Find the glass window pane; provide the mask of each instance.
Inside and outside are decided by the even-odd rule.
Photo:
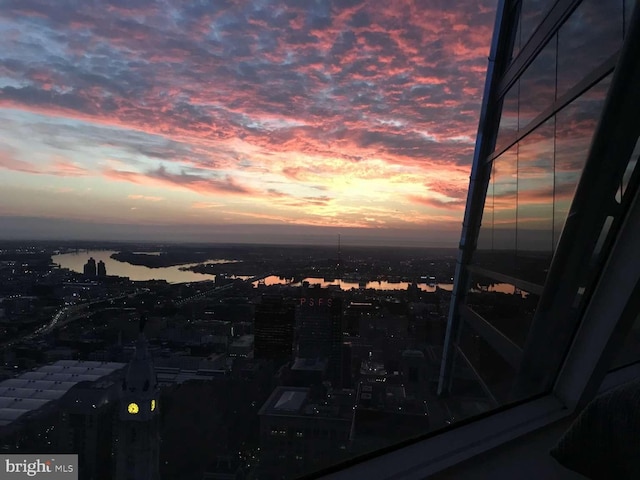
[[[493,240],[494,250],[504,252],[503,257],[511,263],[514,257],[516,246],[517,180],[517,145],[515,145],[495,160],[493,169],[494,179],[494,231]]]
[[[520,278],[538,283],[544,283],[545,272],[550,261],[553,235],[553,194],[554,182],[553,173],[554,151],[554,119],[551,118],[531,133],[520,142],[518,150],[518,197],[517,220],[517,250],[518,258],[527,259],[527,269],[519,269]]]
[[[640,138],[637,139],[635,147],[623,176],[621,188],[621,194],[623,195],[626,193],[629,182],[633,173],[637,167],[639,156],[640,158]]]
[[[530,37],[546,15],[548,11],[553,4],[555,0],[523,0],[521,8],[521,30],[522,46],[524,46]]]
[[[554,249],[557,244],[571,204],[573,196],[588,154],[593,134],[599,118],[610,82],[612,77],[608,76],[564,108],[556,116],[554,210],[554,228],[553,237]]]
[[[627,33],[629,28],[631,18],[636,2],[636,0],[624,0],[624,23],[625,37]]]
[[[581,80],[590,72],[615,53],[622,43],[622,3],[618,1],[584,0],[560,29],[558,35],[558,96],[563,94]]]
[[[507,92],[504,96],[502,109],[502,113],[499,126],[496,143],[496,151],[499,151],[506,147],[509,143],[515,141],[515,136],[518,130],[518,105],[519,81],[517,81]]]
[[[515,35],[514,36],[514,44],[512,56],[512,59],[516,58],[519,53],[521,49],[521,23],[520,18],[518,18]]]
[[[640,361],[640,315],[638,315],[635,320],[620,351],[618,353],[611,366],[612,369],[621,367]]]
[[[490,182],[489,181],[480,228],[478,236],[477,247],[478,250],[491,250],[493,247],[493,192],[494,188],[493,167],[491,164]]]
[[[520,80],[520,95],[518,119],[519,130],[521,130],[539,114],[551,105],[555,100],[556,72],[556,36],[554,36],[538,55],[523,74]]]
[[[523,347],[539,300],[539,296],[518,288],[512,284],[501,282],[478,275],[473,275],[470,290],[467,296],[467,305],[518,346]]]
[[[491,400],[495,399],[500,403],[506,402],[517,373],[514,368],[507,363],[481,336],[476,334],[470,327],[464,326],[461,337],[460,348],[462,353],[470,364],[460,361],[456,363],[457,371],[453,381],[454,389],[451,393],[462,396],[458,389],[465,387],[468,392],[478,392],[470,398],[477,396],[480,399]],[[474,380],[483,382],[488,388],[493,399],[482,389],[473,389]],[[469,416],[474,412],[457,412],[461,416]]]

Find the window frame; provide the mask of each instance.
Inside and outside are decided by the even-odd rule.
[[[422,479],[521,436],[575,414],[596,394],[640,377],[640,362],[607,373],[616,351],[621,347],[640,308],[640,258],[637,254],[637,240],[640,236],[640,188],[636,185],[635,191],[629,200],[615,237],[582,313],[578,326],[550,392],[527,401],[454,424],[442,431],[433,432],[418,440],[409,440],[401,444],[351,460],[317,473],[310,478]],[[589,157],[615,155],[617,142],[614,134],[632,136],[640,127],[630,127],[619,133],[618,125],[637,117],[632,107],[640,103],[640,90],[632,87],[640,82],[640,63],[635,60],[635,54],[640,48],[640,7],[636,3],[629,33],[625,39]],[[480,121],[458,261],[456,268],[457,285],[464,292],[468,286],[468,264],[480,224],[487,184],[486,168],[482,169],[482,161],[492,149],[495,138],[483,135],[483,129],[496,126],[496,116],[491,110],[489,93],[495,90],[497,40],[505,35],[505,0],[500,0]],[[459,312],[454,288],[446,342],[458,338],[460,331]],[[558,1],[554,10],[561,5],[575,7],[578,2]],[[447,369],[445,352],[441,374],[441,380]],[[554,17],[553,10],[546,20]]]

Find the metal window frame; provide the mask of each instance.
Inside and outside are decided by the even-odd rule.
[[[550,118],[555,115],[601,81],[614,70],[618,60],[620,52],[619,51],[611,55],[611,56],[570,89],[567,91],[526,125],[523,129],[510,136],[505,144],[487,156],[485,163],[491,162],[508,150],[541,125]]]
[[[502,357],[504,361],[517,370],[522,360],[522,349],[514,342],[482,316],[467,305],[462,305],[460,311],[466,326],[470,327],[478,334]]]
[[[498,281],[510,284],[520,289],[537,295],[541,295],[544,287],[532,282],[528,281],[502,273],[497,272],[483,267],[476,264],[471,264],[467,266],[467,270],[471,273],[476,273]]]
[[[556,380],[575,330],[570,328],[571,316],[575,315],[575,297],[592,267],[589,264],[606,218],[615,214],[619,217],[623,212],[615,200],[619,180],[624,172],[640,132],[640,125],[637,121],[637,107],[640,103],[640,64],[637,60],[637,52],[640,48],[640,9],[636,4],[629,34],[623,45],[604,106],[579,183],[550,267],[547,281],[531,326],[525,347],[520,377],[522,381],[514,387],[514,395],[519,398],[524,392],[550,388]],[[566,327],[559,333],[552,319],[562,319]],[[618,219],[611,228],[624,234],[625,228]],[[539,351],[546,351],[548,355],[541,356]],[[587,288],[593,292],[594,287],[587,284]],[[584,323],[588,320],[584,318],[580,322]]]
[[[512,85],[513,85],[551,39],[556,34],[560,27],[583,0],[558,0],[547,14],[519,52],[517,56],[510,64],[499,84],[498,89],[498,95],[501,99]]]
[[[616,353],[622,344],[640,310],[640,255],[638,255],[638,238],[640,238],[640,192],[636,191],[635,197],[621,229],[621,233],[616,240],[585,313],[582,322],[556,381],[554,392],[569,408],[580,408],[591,398],[601,383]],[[611,322],[610,318],[617,318],[618,322]]]
[[[484,167],[483,160],[494,150],[502,105],[502,100],[495,95],[500,79],[508,65],[512,45],[514,38],[513,31],[512,12],[508,10],[509,0],[499,0],[490,52],[489,60],[472,167],[459,247],[455,270],[455,281],[450,300],[449,318],[444,342],[443,359],[439,376],[438,395],[449,390],[456,354],[456,346],[459,341],[461,330],[461,321],[458,309],[460,302],[464,297],[469,283],[469,273],[466,268],[469,263],[477,241],[491,170]]]
[[[412,444],[339,469],[317,478],[336,480],[356,478],[418,480],[440,472],[447,468],[574,414],[596,393],[606,391],[631,380],[640,378],[640,362],[606,374],[613,355],[622,344],[640,307],[640,257],[636,256],[634,262],[629,262],[629,251],[638,252],[635,248],[640,230],[640,190],[636,190],[633,208],[629,211],[622,231],[612,251],[569,354],[552,392],[544,396],[460,425],[454,425],[448,430]],[[633,278],[624,288],[620,288],[620,279],[632,274]]]
[[[389,453],[378,455],[363,462],[347,466],[339,465],[318,475],[311,475],[306,478],[320,478],[328,480],[350,480],[356,478],[366,478],[370,480],[422,480],[488,451],[575,414],[575,410],[568,407],[554,395],[549,395],[510,408],[460,426],[451,428],[426,439]],[[635,379],[640,378],[640,362],[609,373],[603,380],[597,393],[602,393]]]
[[[360,461],[356,459],[319,474],[313,478],[344,479],[358,478],[379,479],[422,479],[479,454],[573,414],[597,391],[604,391],[640,376],[640,362],[606,374],[612,356],[622,343],[640,306],[640,259],[637,255],[637,239],[640,234],[640,188],[636,185],[613,244],[581,318],[579,327],[549,394],[479,419],[451,426],[448,430],[409,444],[405,443]],[[635,52],[640,51],[640,4],[635,5],[629,33],[625,40],[599,127],[588,159],[620,153],[616,135],[629,135],[629,131],[616,132],[619,122],[632,119],[631,112],[640,98],[640,91],[635,87],[640,81],[640,66]],[[457,288],[466,288],[468,281],[467,263],[477,236],[486,188],[481,188],[487,169],[482,169],[483,142],[492,143],[482,137],[480,129],[477,141],[457,267]],[[459,334],[459,309],[453,305],[457,291],[454,286],[447,337],[454,347],[455,334]],[[492,54],[496,52],[495,43],[504,29],[502,21],[506,6],[503,0],[499,2]],[[493,61],[490,65],[482,111],[481,129],[485,126],[489,88],[496,71]],[[594,170],[590,168],[581,179],[577,194],[588,198],[589,177],[593,178]],[[578,218],[580,227],[585,225],[585,212],[575,212],[575,201],[571,211],[572,223]],[[568,237],[564,231],[560,242],[570,249]],[[560,277],[563,273],[556,264],[553,274]],[[441,378],[447,367],[443,358]],[[566,260],[558,264],[567,267]],[[555,5],[572,3],[560,1]]]

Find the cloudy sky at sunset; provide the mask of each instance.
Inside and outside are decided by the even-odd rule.
[[[455,245],[460,231],[495,10],[496,0],[366,0],[206,0],[194,1],[108,0],[0,0],[0,238],[87,238],[157,240],[271,242],[323,241],[340,233],[345,242],[398,244]]]

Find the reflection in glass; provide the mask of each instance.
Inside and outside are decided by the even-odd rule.
[[[552,117],[527,136],[520,142],[518,152],[518,197],[517,220],[517,249],[518,257],[528,257],[526,270],[521,269],[521,278],[540,283],[544,278],[544,272],[548,267],[551,258],[553,231],[553,199],[554,131],[554,118]]]
[[[507,92],[504,96],[501,117],[496,142],[496,146],[495,150],[499,151],[508,146],[509,142],[514,140],[518,129],[518,107],[519,81],[517,81]]]
[[[633,9],[636,3],[636,0],[624,0],[624,27],[625,37],[626,37],[629,27],[631,18],[633,11]]]
[[[483,213],[477,243],[477,250],[492,250],[493,246],[493,192],[494,188],[493,167],[491,167],[490,180],[488,186]]]
[[[468,325],[464,325],[461,334],[460,348],[461,354],[457,359],[453,382],[452,397],[467,398],[466,404],[455,404],[454,415],[461,418],[468,417],[481,412],[471,410],[476,402],[481,402],[489,407],[494,406],[496,401],[500,404],[505,403],[509,400],[509,395],[517,373],[513,367],[508,363],[479,335]],[[487,387],[488,392],[479,385],[483,384]]]
[[[494,200],[493,204],[494,214],[494,227],[493,240],[494,250],[515,253],[516,245],[517,182],[517,145],[514,145],[494,161],[493,169],[494,181]]]
[[[622,3],[618,1],[584,0],[558,32],[558,96],[562,95],[618,50],[622,43]]]
[[[539,114],[555,102],[556,72],[556,35],[547,44],[538,55],[523,74],[520,80],[520,96],[518,118],[518,122],[519,130],[521,130]]]
[[[539,296],[518,288],[511,284],[496,281],[483,276],[473,274],[470,289],[467,298],[467,304],[471,308],[504,335],[520,347],[524,346],[531,322],[538,302]]]
[[[611,369],[619,368],[636,362],[640,361],[640,315],[638,315],[635,320],[629,332],[621,349],[617,354],[611,366]]]
[[[632,154],[623,176],[621,188],[621,195],[624,196],[629,182],[631,177],[637,166],[640,155],[640,138],[638,138]]]
[[[544,18],[550,8],[553,4],[555,0],[523,0],[521,8],[521,47],[523,47]]]
[[[515,34],[514,35],[514,43],[513,50],[511,58],[512,59],[516,58],[519,53],[521,49],[521,24],[520,17],[518,17]]]
[[[553,244],[556,247],[571,204],[575,190],[587,157],[591,142],[610,82],[611,77],[608,76],[556,114],[555,167]]]

